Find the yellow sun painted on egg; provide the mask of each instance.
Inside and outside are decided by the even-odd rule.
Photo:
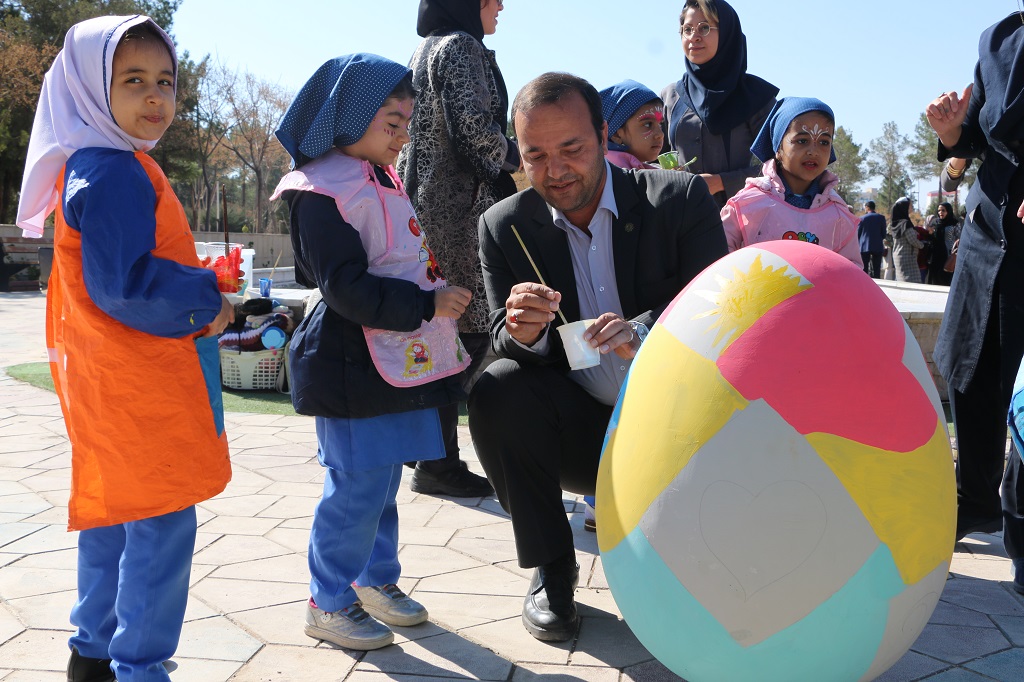
[[[757,255],[746,272],[733,268],[734,275],[732,280],[715,274],[715,279],[720,288],[720,292],[702,291],[694,292],[699,296],[716,304],[718,308],[698,315],[695,319],[716,315],[719,319],[710,328],[718,328],[715,345],[719,344],[727,337],[724,348],[729,345],[770,310],[783,301],[813,286],[798,274],[788,274],[789,266],[763,266],[761,256]]]

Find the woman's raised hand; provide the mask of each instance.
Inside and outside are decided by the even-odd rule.
[[[928,122],[937,133],[941,143],[948,148],[952,148],[960,140],[960,128],[966,118],[968,105],[973,89],[973,83],[966,86],[959,96],[955,90],[942,93],[929,104],[925,112]]]

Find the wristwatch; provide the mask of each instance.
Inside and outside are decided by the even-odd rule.
[[[649,329],[645,324],[635,321],[630,321],[629,324],[633,332],[641,344],[644,342],[649,333]]]

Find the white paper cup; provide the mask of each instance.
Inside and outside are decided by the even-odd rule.
[[[588,341],[584,341],[583,336],[586,331],[596,320],[588,319],[562,325],[558,328],[571,370],[581,370],[599,365],[601,361],[601,354],[598,348],[592,347]]]

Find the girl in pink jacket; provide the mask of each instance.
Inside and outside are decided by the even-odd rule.
[[[762,175],[747,180],[745,187],[726,203],[721,215],[730,251],[763,241],[790,239],[818,244],[844,256],[862,269],[857,234],[858,221],[837,191],[838,177],[826,169],[836,159],[832,146],[835,124],[833,111],[818,99],[788,97],[777,102],[751,147],[751,152],[763,162]]]

